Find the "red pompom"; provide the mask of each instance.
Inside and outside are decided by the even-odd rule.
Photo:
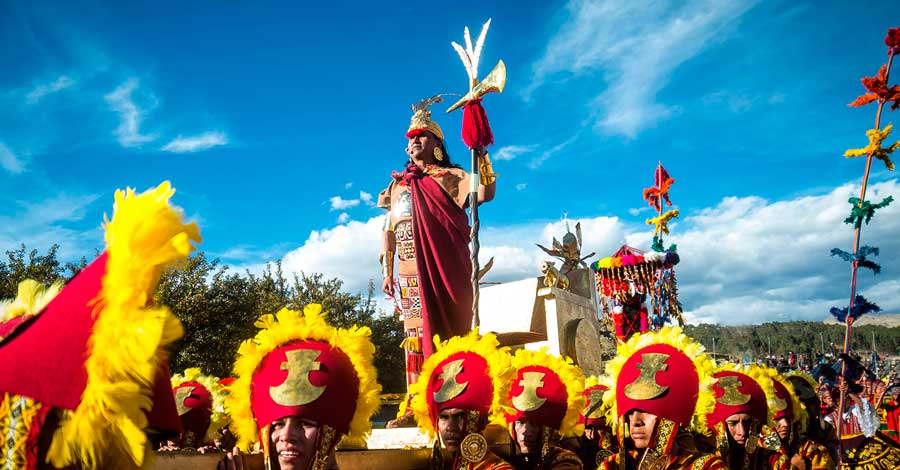
[[[884,41],[886,45],[890,48],[900,48],[900,28],[889,28],[886,36]]]
[[[470,149],[481,148],[493,144],[493,135],[484,109],[479,98],[469,102],[464,106],[463,113],[462,136],[463,141]]]

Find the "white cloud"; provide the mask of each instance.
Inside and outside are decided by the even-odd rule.
[[[533,80],[523,93],[528,100],[535,90],[551,81],[551,77],[593,75],[600,72],[607,85],[595,98],[592,111],[596,114],[595,128],[607,133],[622,135],[633,138],[645,127],[652,126],[677,112],[678,108],[657,102],[656,95],[667,83],[671,75],[680,65],[701,53],[705,48],[726,36],[730,27],[755,4],[755,0],[691,0],[664,5],[648,0],[570,0],[567,7],[569,18],[549,42],[543,55],[533,66]]]
[[[339,224],[343,224],[349,221],[350,217],[348,213],[345,212],[338,215],[337,222]]]
[[[351,189],[354,183],[352,182],[347,182],[346,184],[345,182],[344,188],[349,190],[350,189]]]
[[[650,211],[651,208],[648,206],[642,206],[644,207],[636,208],[632,208],[628,209],[629,214],[633,216],[637,216],[642,213],[645,212]]]
[[[124,147],[135,147],[156,139],[156,135],[145,135],[140,132],[141,121],[146,113],[134,101],[132,94],[138,87],[138,79],[130,78],[106,96],[104,98],[111,108],[119,114],[120,123],[114,133],[117,137],[118,142]]]
[[[359,199],[344,199],[339,196],[334,196],[329,199],[330,203],[330,207],[332,211],[339,210],[343,210],[357,206],[361,203]]]
[[[517,183],[515,187],[517,191],[521,191],[527,188],[528,184],[529,183]]]
[[[539,153],[541,154],[532,158],[527,165],[532,170],[539,168],[542,164],[566,148],[578,138],[580,134],[576,134],[567,140]]]
[[[825,195],[807,196],[772,202],[757,197],[725,198],[718,205],[687,216],[683,222],[688,227],[684,232],[675,231],[669,240],[677,243],[682,262],[679,266],[679,288],[688,318],[693,320],[710,319],[731,324],[757,323],[785,319],[824,320],[831,306],[845,306],[849,298],[849,266],[839,259],[829,257],[830,248],[836,247],[851,251],[853,228],[841,222],[851,211],[846,199],[859,193],[859,186],[848,184],[835,188]],[[881,255],[873,260],[886,267],[881,275],[873,276],[869,270],[860,270],[858,287],[860,292],[886,309],[897,310],[900,305],[896,295],[882,296],[879,290],[886,290],[900,278],[895,266],[900,266],[900,240],[895,236],[900,227],[900,206],[894,204],[878,212],[870,225],[863,227],[862,243],[881,247]],[[895,180],[871,185],[867,198],[877,201],[889,194],[900,195],[900,184]]]
[[[682,262],[678,265],[679,295],[689,323],[712,322],[731,324],[746,324],[786,320],[825,320],[830,307],[846,305],[849,294],[849,269],[846,263],[828,255],[833,246],[850,251],[853,228],[842,222],[849,212],[848,196],[858,195],[858,185],[845,184],[823,194],[772,201],[753,196],[725,198],[716,205],[684,214],[665,243],[677,243]],[[314,231],[301,246],[288,252],[284,259],[285,270],[323,273],[342,279],[349,290],[364,293],[370,279],[381,280],[377,257],[381,247],[382,216],[362,221],[349,220],[328,230]],[[549,257],[535,246],[536,242],[548,247],[553,237],[560,239],[566,230],[564,220],[502,226],[484,226],[481,232],[481,264],[494,255],[495,264],[485,281],[504,282],[537,276],[540,261]],[[879,210],[871,224],[863,227],[862,243],[881,247],[882,255],[874,259],[885,268],[877,277],[867,270],[859,271],[859,291],[887,311],[900,311],[900,297],[894,294],[900,289],[900,244],[900,203]],[[649,250],[651,231],[642,223],[629,224],[616,217],[570,217],[570,227],[580,220],[584,237],[584,254],[595,251],[598,257],[608,256],[624,243]],[[868,199],[879,201],[888,194],[900,195],[900,180],[870,184]]]
[[[75,81],[66,75],[60,75],[57,79],[50,83],[38,85],[24,96],[28,104],[35,104],[37,103],[46,96],[59,92],[75,84]]]
[[[360,191],[359,194],[359,198],[362,202],[368,206],[374,206],[373,198],[372,194],[364,191]]]
[[[512,160],[521,155],[530,153],[536,150],[539,146],[535,144],[531,145],[510,145],[499,148],[492,157],[493,160],[498,161],[507,161]]]
[[[764,94],[756,93],[752,93],[745,90],[723,90],[710,93],[701,97],[701,102],[707,106],[715,106],[724,107],[734,114],[738,114],[749,110],[761,104],[776,105],[783,103],[786,96],[782,93],[770,93]]]
[[[218,146],[228,145],[229,141],[225,133],[218,131],[209,131],[198,135],[184,137],[180,135],[176,138],[165,145],[161,150],[174,153],[188,153],[202,151]]]
[[[24,172],[24,167],[22,161],[4,144],[0,141],[0,166],[11,173],[18,174]]]
[[[381,250],[382,227],[384,222],[383,216],[375,216],[364,222],[353,220],[330,229],[311,232],[306,241],[299,247],[287,253],[284,257],[282,265],[286,272],[322,273],[327,277],[336,277],[342,280],[346,288],[353,292],[365,292],[370,278],[375,278],[380,283],[380,269],[378,261],[378,254]]]
[[[506,282],[540,275],[538,266],[542,260],[552,258],[537,247],[536,242],[549,248],[555,236],[559,241],[566,232],[566,225],[564,219],[552,222],[539,222],[514,226],[488,227],[481,231],[482,250],[479,256],[484,264],[491,256],[495,257],[494,268],[484,277],[487,282]],[[593,251],[600,253],[612,253],[625,242],[626,226],[616,217],[601,216],[589,218],[569,218],[570,229],[574,230],[575,224],[580,221],[582,228],[585,255]]]

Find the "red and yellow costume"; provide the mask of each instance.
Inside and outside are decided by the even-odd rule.
[[[436,437],[431,465],[431,469],[438,470],[448,466],[453,470],[512,470],[513,467],[489,451],[483,434],[485,421],[490,421],[499,424],[504,422],[506,411],[504,404],[512,378],[508,349],[499,345],[495,335],[489,333],[481,337],[477,330],[461,337],[452,337],[444,343],[437,339],[437,350],[424,363],[418,382],[410,389],[413,395],[410,407],[420,427],[428,434]],[[466,411],[465,424],[466,437],[461,442],[459,451],[446,456],[437,427],[440,413],[449,409],[461,409]]]
[[[171,379],[172,390],[183,431],[180,437],[180,447],[197,448],[212,442],[218,435],[218,431],[229,423],[224,410],[224,390],[217,378],[201,374],[200,368],[187,368],[183,375],[179,374],[174,375]]]
[[[378,196],[377,205],[389,211],[385,228],[394,246],[385,246],[382,254],[383,276],[394,278],[394,254],[399,259],[396,271],[396,292],[406,334],[403,346],[407,353],[407,384],[416,382],[423,361],[435,350],[431,340],[435,335],[445,338],[464,335],[471,330],[473,294],[471,282],[472,269],[469,250],[470,232],[467,213],[470,175],[460,167],[448,165],[440,159],[436,164],[421,168],[410,162],[402,173],[394,173],[392,181]],[[408,138],[427,132],[433,135],[443,146],[444,135],[439,125],[431,119],[431,112],[428,107],[435,99],[412,106],[415,111],[406,134]]]
[[[705,417],[713,409],[714,397],[711,391],[713,362],[703,353],[703,347],[688,337],[677,327],[664,327],[660,331],[635,335],[619,347],[618,354],[606,364],[606,375],[611,381],[612,388],[603,395],[604,408],[607,414],[607,422],[614,426],[619,444],[619,451],[602,462],[599,468],[606,470],[632,470],[642,468],[666,469],[722,470],[728,467],[717,455],[700,453],[694,447],[688,429],[700,430],[706,427]],[[641,411],[655,415],[657,419],[647,449],[636,449],[629,435],[628,415],[633,411]]]
[[[167,203],[175,191],[166,183],[139,195],[130,189],[116,192],[113,219],[106,223],[106,250],[70,281],[36,313],[15,318],[27,318],[9,330],[0,344],[0,434],[6,437],[0,450],[0,467],[32,469],[46,462],[55,467],[128,469],[143,467],[148,442],[144,429],[178,433],[180,426],[168,381],[169,373],[164,347],[180,337],[182,332],[178,319],[165,307],[148,305],[163,270],[179,260],[186,258],[200,238],[196,224],[183,222],[182,212]],[[39,455],[38,439],[46,436],[50,443],[45,455]]]
[[[290,416],[297,416],[318,423],[319,427],[311,469],[320,470],[327,468],[329,456],[342,439],[352,445],[362,446],[371,428],[370,419],[379,405],[380,386],[377,382],[373,359],[375,349],[370,339],[371,331],[368,327],[335,328],[327,324],[320,305],[310,304],[301,312],[284,309],[273,315],[264,315],[257,320],[256,326],[261,329],[253,339],[246,341],[240,346],[234,369],[235,379],[225,400],[240,448],[248,450],[252,444],[258,442],[263,451],[267,470],[272,468],[270,433],[272,422]]]
[[[834,428],[821,417],[821,404],[817,391],[818,385],[812,376],[804,372],[795,371],[788,374],[786,379],[792,386],[796,396],[803,406],[800,415],[806,417],[800,424],[800,438],[804,441],[809,441],[822,448],[826,449],[832,462],[837,458],[839,445]]]
[[[517,469],[560,470],[582,469],[581,461],[576,454],[557,445],[553,442],[557,436],[564,438],[580,435],[583,431],[583,424],[579,423],[580,412],[584,406],[584,378],[580,370],[568,360],[549,354],[546,350],[536,351],[519,349],[511,360],[514,373],[506,404],[509,408],[506,419],[512,438],[513,454]],[[540,426],[540,451],[527,455],[522,455],[517,444],[515,425],[517,420],[526,420]]]
[[[825,447],[804,437],[807,420],[806,412],[791,382],[772,368],[764,368],[762,378],[764,391],[767,395],[769,416],[768,421],[771,430],[764,440],[765,446],[783,453],[789,462],[796,454],[805,460],[806,470],[835,470],[835,464],[828,451]],[[791,425],[788,438],[783,440],[774,431],[777,421],[785,418]]]
[[[27,279],[18,284],[16,298],[7,300],[0,300],[0,340],[9,335],[23,323],[41,311],[59,292],[63,286],[60,281],[47,287],[36,281]]]
[[[583,425],[586,432],[580,437],[579,454],[585,469],[595,469],[607,457],[618,452],[618,445],[614,437],[611,427],[607,424],[602,407],[603,394],[610,388],[601,382],[601,379],[595,376],[585,378],[585,388],[583,394],[585,401],[584,407],[579,417],[578,424]]]
[[[729,363],[724,363],[713,372],[714,383],[713,388],[716,398],[714,410],[707,416],[707,423],[715,438],[716,452],[729,466],[733,470],[790,470],[789,459],[783,453],[764,447],[763,436],[771,440],[773,431],[763,428],[768,419],[768,409],[767,394],[763,387],[769,381],[764,378],[764,373],[760,368],[753,366],[742,368]],[[742,447],[734,442],[727,429],[726,420],[736,414],[747,414],[752,417],[745,443]],[[777,448],[777,444],[770,445]]]

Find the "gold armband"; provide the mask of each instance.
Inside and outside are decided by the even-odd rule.
[[[486,186],[494,183],[499,175],[493,172],[492,164],[489,157],[488,153],[485,153],[479,157],[479,168],[480,180],[481,184]]]
[[[379,260],[382,267],[382,272],[383,278],[393,278],[394,268],[394,251],[388,250],[379,255]]]

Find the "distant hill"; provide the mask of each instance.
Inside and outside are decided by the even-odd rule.
[[[839,351],[842,347],[845,328],[843,324],[815,322],[781,322],[756,325],[736,326],[726,326],[705,324],[695,325],[686,325],[685,332],[703,344],[709,352],[713,351],[713,338],[715,338],[715,353],[728,354],[738,358],[748,355],[755,357],[765,356],[770,350],[772,354],[784,354],[792,351],[810,354],[818,350],[830,351],[832,342]],[[867,315],[860,318],[859,322],[854,325],[851,349],[858,351],[871,351],[874,339],[875,349],[880,354],[895,354],[900,346],[900,315]],[[872,321],[878,324],[865,324]]]
[[[872,325],[892,328],[893,327],[900,327],[900,314],[869,314],[861,317],[854,323],[854,326],[859,326]],[[830,325],[839,325],[835,318],[831,317],[823,323]]]

